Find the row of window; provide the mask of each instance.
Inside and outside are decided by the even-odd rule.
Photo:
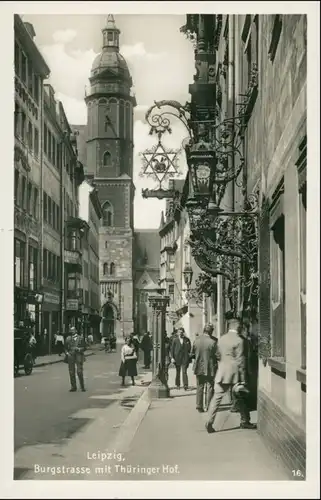
[[[25,53],[20,46],[17,40],[15,40],[14,53],[14,59],[15,73],[19,78],[25,85],[29,93],[33,98],[37,104],[39,104],[40,84],[40,79],[39,75],[35,73],[32,62]]]
[[[14,194],[15,204],[19,207],[25,210],[36,219],[38,218],[38,210],[39,192],[38,188],[31,183],[28,179],[15,168],[14,189]]]
[[[27,116],[24,110],[16,103],[15,104],[14,119],[15,135],[20,137],[22,141],[28,148],[29,152],[34,154],[37,158],[39,155],[39,129],[35,126],[33,124],[31,120],[27,120]]]
[[[59,168],[59,145],[55,137],[51,132],[48,127],[46,123],[44,123],[44,130],[43,145],[44,153],[47,157],[50,162],[57,168]]]
[[[115,264],[112,262],[109,266],[108,263],[104,263],[103,266],[103,273],[106,277],[107,275],[111,276],[114,276],[115,274]]]
[[[33,153],[38,159],[40,150],[39,135],[39,129],[33,124],[31,120],[28,120],[25,112],[16,102],[15,104],[14,121],[15,133],[28,148],[29,153]],[[44,152],[48,159],[55,168],[59,169],[60,162],[59,161],[59,144],[45,122],[44,127],[43,147]],[[72,172],[72,162],[66,148],[62,145],[64,158],[64,163],[68,174],[72,180],[73,175]]]
[[[43,217],[44,221],[48,223],[52,228],[58,232],[59,232],[61,227],[60,212],[60,208],[56,202],[45,192],[44,191],[43,200]]]
[[[37,287],[38,267],[38,250],[33,247],[29,245],[28,248],[28,257],[27,276],[26,273],[26,244],[23,242],[15,238],[14,241],[14,280],[15,286],[22,287],[26,287],[30,290],[34,291]]]
[[[47,280],[56,283],[60,282],[61,276],[61,257],[53,253],[46,249],[43,249],[43,277]]]

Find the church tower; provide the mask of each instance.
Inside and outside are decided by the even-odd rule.
[[[135,188],[133,182],[133,110],[136,102],[131,92],[132,80],[126,61],[119,52],[119,30],[112,15],[108,15],[106,26],[102,31],[102,51],[94,60],[90,76],[90,88],[85,97],[87,107],[86,148],[87,178],[91,179],[97,189],[103,212],[103,217],[101,221],[99,246],[100,258],[100,267],[99,272],[101,295],[102,315],[101,334],[107,334],[113,330],[120,337],[133,331],[133,242],[134,236],[133,205]]]

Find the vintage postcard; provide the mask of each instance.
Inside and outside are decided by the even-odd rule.
[[[7,188],[2,185],[1,215],[4,219],[4,270],[9,282],[3,295],[6,353],[10,345],[4,380],[8,385],[9,424],[13,426],[13,441],[8,442],[8,453],[14,456],[5,480],[5,498],[91,498],[96,494],[108,498],[213,498],[231,494],[233,498],[317,498],[317,451],[306,442],[318,428],[317,410],[308,410],[309,396],[316,404],[319,391],[313,370],[307,384],[307,371],[318,357],[311,330],[318,332],[318,319],[308,320],[319,288],[308,277],[308,249],[307,236],[317,215],[306,218],[309,210],[319,195],[318,162],[308,161],[317,128],[309,125],[307,102],[319,80],[308,72],[309,51],[317,57],[318,2],[299,2],[289,11],[285,2],[242,3],[124,2],[4,2],[8,39],[3,41],[10,75],[5,99],[12,125],[8,134]],[[308,420],[315,431],[308,433]],[[13,212],[9,223],[7,206]]]

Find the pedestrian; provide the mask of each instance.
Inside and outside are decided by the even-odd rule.
[[[178,335],[173,339],[171,347],[171,363],[175,364],[176,370],[176,376],[175,383],[177,388],[180,389],[180,375],[182,370],[183,385],[185,390],[189,389],[188,388],[188,380],[187,369],[190,363],[191,343],[189,339],[185,334],[185,331],[183,327],[178,328]]]
[[[36,339],[33,331],[30,332],[29,340],[29,344],[31,352],[32,358],[33,358],[33,362],[35,362],[37,356],[36,355],[36,349],[37,341]]]
[[[144,360],[144,369],[148,369],[150,368],[151,360],[151,352],[153,347],[149,332],[146,332],[143,336],[141,341],[140,343],[140,347],[143,352]]]
[[[76,376],[75,372],[77,367],[77,374],[82,392],[85,392],[84,377],[83,372],[84,354],[86,347],[84,336],[81,334],[79,334],[73,325],[70,329],[70,334],[67,336],[65,344],[65,351],[67,359],[69,369],[69,373],[71,386],[70,392],[74,392],[77,391]]]
[[[212,324],[207,324],[204,328],[203,335],[198,335],[193,344],[191,356],[194,360],[194,373],[196,376],[197,383],[196,402],[196,410],[200,412],[204,412],[204,408],[203,404],[204,398],[204,386],[207,385],[207,409],[212,399],[214,392],[214,381],[217,368],[217,360],[216,353],[217,339],[213,337],[214,328]]]
[[[256,427],[250,423],[250,413],[243,399],[240,395],[242,391],[246,390],[245,369],[244,342],[240,334],[240,320],[233,318],[228,321],[228,332],[219,339],[217,345],[218,368],[216,373],[214,387],[214,395],[211,401],[208,411],[208,419],[206,423],[206,429],[208,433],[216,432],[213,427],[215,418],[224,395],[230,390],[234,388],[233,394],[239,395],[239,403],[241,418],[241,428],[252,429]]]
[[[119,370],[119,375],[122,379],[122,386],[125,386],[125,377],[130,376],[132,381],[132,385],[135,385],[135,376],[137,376],[137,356],[135,351],[135,347],[130,337],[125,337],[125,343],[121,350],[121,362]]]
[[[55,344],[59,357],[64,351],[64,338],[62,334],[58,332],[55,336]]]

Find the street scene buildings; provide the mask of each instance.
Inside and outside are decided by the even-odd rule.
[[[181,18],[180,35],[190,46],[196,72],[186,84],[189,102],[167,99],[151,102],[145,116],[146,130],[156,145],[143,151],[143,175],[153,177],[155,185],[138,193],[135,185],[136,171],[142,167],[135,162],[135,108],[139,108],[129,65],[121,54],[121,36],[117,16],[105,15],[99,54],[93,58],[85,92],[86,124],[71,123],[49,80],[50,69],[34,41],[35,28],[15,14],[15,231],[14,278],[15,328],[33,329],[39,348],[37,355],[50,379],[52,403],[63,397],[57,416],[40,414],[40,427],[45,436],[44,456],[51,467],[62,466],[55,457],[55,436],[47,429],[56,423],[60,430],[71,417],[70,432],[56,431],[64,449],[64,466],[84,466],[85,450],[97,451],[102,444],[120,453],[127,449],[126,464],[159,468],[157,473],[124,474],[121,479],[278,480],[306,479],[306,342],[307,44],[307,15],[243,15],[189,14]],[[231,321],[238,324],[249,351],[242,353],[246,367],[250,418],[239,428],[239,410],[233,410],[233,390],[225,395],[215,423],[215,435],[207,436],[208,422],[195,409],[195,397],[187,397],[201,385],[192,348],[210,327],[218,344],[231,328]],[[73,326],[86,338],[88,362],[84,364],[87,393],[72,407],[68,390],[68,373],[58,361],[55,349],[56,334],[67,335]],[[50,470],[37,475],[28,457],[40,464],[34,444],[42,438],[17,415],[15,470],[16,478],[53,479]],[[174,343],[178,329],[181,344],[189,341],[191,347],[186,368],[189,382],[181,390],[177,377]],[[125,409],[127,398],[142,409],[139,429],[128,444],[121,435],[122,424],[129,425]],[[183,151],[184,174],[177,173],[172,149],[165,146],[168,132],[175,144],[175,119],[186,127],[183,145],[178,137],[176,146]],[[135,346],[137,371],[127,372],[134,386],[121,386],[124,345]],[[134,202],[138,195],[145,199],[147,225],[139,230]],[[18,411],[25,406],[21,380],[16,378],[15,394]],[[149,204],[156,200],[163,201],[157,221],[148,218]],[[102,348],[103,339],[117,338],[116,354]],[[40,389],[37,359],[28,384]],[[79,439],[77,431],[82,417],[89,424]],[[242,459],[233,457],[232,449],[247,450]],[[120,479],[118,474],[105,473],[104,479]],[[68,456],[77,457],[75,465],[68,462]],[[100,479],[91,471],[86,479]],[[172,453],[174,462],[169,464],[168,455]]]

